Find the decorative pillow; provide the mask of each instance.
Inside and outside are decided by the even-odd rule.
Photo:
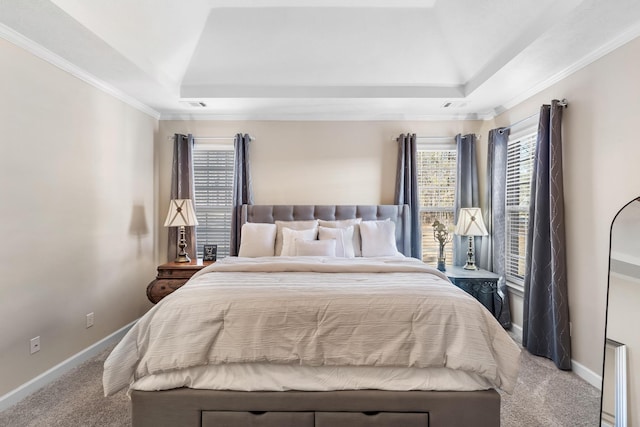
[[[324,227],[333,228],[346,228],[350,226],[354,226],[353,240],[352,238],[354,253],[356,257],[362,256],[361,249],[361,237],[360,232],[359,225],[362,221],[362,218],[356,218],[354,219],[338,220],[332,221],[318,220],[319,225]]]
[[[320,226],[319,229],[319,240],[321,241],[334,239],[336,241],[335,248],[335,256],[340,257],[353,258],[355,255],[353,245],[353,240],[354,226],[350,226],[345,228],[332,228]]]
[[[316,240],[317,234],[317,228],[313,228],[305,230],[295,230],[288,228],[283,228],[283,243],[282,247],[281,256],[296,256],[296,240],[301,241],[309,241]]]
[[[274,222],[277,228],[275,243],[275,255],[280,256],[282,251],[283,243],[283,229],[286,228],[297,230],[302,230],[316,228],[317,231],[318,221],[314,219],[315,220],[295,221],[282,221],[278,220]]]
[[[362,257],[392,256],[399,255],[396,245],[395,232],[395,223],[391,221],[363,221],[360,225],[360,229],[362,241]]]
[[[319,240],[307,241],[298,239],[295,241],[296,251],[296,256],[317,256],[336,257],[336,240]]]
[[[276,231],[277,228],[275,224],[261,223],[246,223],[242,225],[241,234],[241,242],[238,255],[240,257],[251,257],[274,256]]]

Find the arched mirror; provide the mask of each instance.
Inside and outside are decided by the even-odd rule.
[[[604,360],[601,412],[602,426],[622,427],[640,425],[640,308],[640,244],[640,198],[630,202],[621,209],[613,220],[611,232],[606,337]]]

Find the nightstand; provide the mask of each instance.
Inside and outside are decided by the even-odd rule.
[[[157,266],[157,277],[147,286],[147,296],[150,301],[155,304],[163,298],[182,286],[198,271],[213,262],[204,262],[200,259],[184,263],[170,262]]]
[[[482,269],[474,270],[467,270],[462,267],[454,266],[447,266],[445,273],[447,277],[451,280],[453,284],[469,293],[480,302],[498,319],[502,309],[502,299],[498,292],[498,283],[499,275]]]

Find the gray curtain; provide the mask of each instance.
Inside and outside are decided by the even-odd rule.
[[[478,174],[476,156],[476,138],[475,134],[468,134],[464,136],[459,134],[455,136],[457,148],[457,175],[455,199],[455,209],[454,218],[456,225],[458,220],[458,213],[460,208],[479,207]],[[457,266],[461,266],[465,264],[467,259],[468,237],[459,236],[455,235],[453,241],[453,265]],[[480,260],[482,250],[481,246],[482,242],[481,237],[475,237],[474,240],[476,260]]]
[[[244,204],[253,204],[253,196],[250,169],[250,165],[249,148],[251,140],[249,134],[236,134],[234,141],[235,160],[234,173],[233,196],[233,203],[231,224],[230,253],[231,256],[237,256],[240,244],[241,218],[241,206]]]
[[[191,134],[187,135],[175,134],[174,139],[171,190],[171,200],[176,199],[191,199],[195,206],[194,196],[195,196],[193,172],[193,155],[194,139]],[[168,227],[168,260],[172,261],[176,258],[178,251],[177,243],[178,239],[178,227]],[[191,259],[196,259],[196,227],[186,227],[186,238],[187,246],[185,250]],[[167,204],[162,212],[166,215],[168,211],[169,205]]]
[[[531,193],[530,215],[528,228],[527,259],[524,286],[524,303],[523,346],[533,354],[553,360],[557,367],[564,370],[571,370],[571,358],[568,299],[566,272],[562,157],[561,125],[563,109],[555,99],[551,105],[545,105],[541,107]]]
[[[505,238],[506,228],[506,181],[507,159],[507,145],[509,134],[509,129],[494,129],[489,132],[488,142],[487,173],[485,200],[486,204],[483,210],[483,216],[489,235],[482,238],[481,258],[477,259],[481,268],[492,271],[500,276],[498,283],[498,292],[502,300],[500,313],[498,319],[502,326],[507,329],[511,328],[511,317],[509,301],[509,293],[505,278],[505,256],[506,242]]]
[[[422,260],[421,223],[418,195],[417,170],[417,139],[416,134],[402,134],[397,138],[398,146],[398,161],[395,200],[395,204],[405,204],[409,205],[410,211],[410,228],[411,232],[410,241],[411,257]]]

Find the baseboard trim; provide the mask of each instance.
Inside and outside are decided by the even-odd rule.
[[[599,390],[601,390],[602,384],[602,377],[594,372],[583,365],[579,363],[572,359],[571,363],[572,371],[577,375]]]
[[[572,359],[571,364],[572,371],[578,376],[599,390],[601,390],[602,382],[602,377],[586,367]],[[522,327],[516,324],[512,323],[512,327],[510,333],[510,335],[516,339],[521,345],[522,342],[522,334],[523,330]]]
[[[511,327],[510,335],[514,336],[515,335],[517,342],[522,343],[522,333],[523,331],[522,327],[512,322]]]
[[[40,375],[19,387],[0,397],[0,411],[3,411],[43,387],[52,382],[69,371],[95,356],[111,345],[120,340],[137,321],[135,320],[122,328],[89,347],[74,355]],[[572,360],[572,368],[573,372],[593,386],[600,390],[602,382],[602,377],[576,361]],[[522,328],[516,324],[512,324],[512,332],[522,337]]]
[[[0,397],[0,411],[3,411],[43,387],[57,379],[69,371],[95,356],[113,344],[119,341],[137,321],[137,319],[108,336],[87,348],[74,355],[31,380],[15,389]]]

